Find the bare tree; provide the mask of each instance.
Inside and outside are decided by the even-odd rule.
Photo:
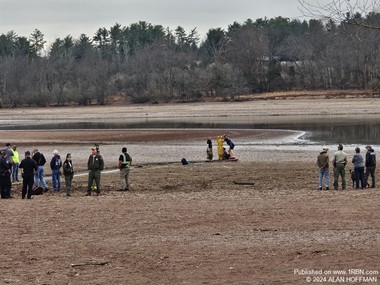
[[[304,16],[321,19],[327,21],[333,21],[337,23],[343,23],[343,22],[356,25],[367,28],[374,29],[380,29],[380,25],[369,22],[364,16],[368,15],[372,13],[380,13],[380,0],[358,0],[354,1],[350,0],[332,0],[324,4],[319,3],[315,4],[310,3],[310,1],[306,0],[298,0],[300,5],[299,9]]]
[[[379,47],[378,42],[380,26],[380,0],[331,0],[325,4],[312,4],[307,0],[298,0],[301,6],[300,9],[305,16],[317,17],[327,22],[326,28],[328,32],[330,26],[328,23],[335,23],[345,33],[340,32],[341,40],[344,33],[348,37],[339,44],[336,40],[335,43],[341,46],[337,49],[341,53],[332,52],[329,59],[331,75],[329,79],[338,78],[340,87],[346,88],[353,87],[376,89],[380,88]],[[329,50],[333,51],[333,44],[330,44]],[[339,65],[337,59],[339,59]]]
[[[255,92],[262,89],[265,81],[266,81],[264,62],[269,52],[268,49],[269,44],[266,34],[259,28],[252,26],[245,26],[230,33],[230,41],[227,46],[227,61],[233,65],[235,70],[237,69],[241,73],[245,80],[245,84],[250,90],[250,92]]]

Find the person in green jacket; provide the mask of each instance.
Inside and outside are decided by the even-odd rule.
[[[341,176],[342,180],[342,190],[346,190],[345,168],[345,167],[347,163],[347,155],[343,150],[343,145],[339,143],[338,147],[338,151],[335,152],[333,156],[334,176],[334,190],[338,190],[338,184],[339,176]]]
[[[89,172],[88,181],[88,187],[86,196],[91,196],[92,186],[94,181],[95,181],[96,189],[96,194],[100,196],[100,188],[101,172],[104,168],[104,162],[102,157],[98,152],[97,148],[93,146],[92,150],[92,154],[89,157],[87,165],[88,167]]]

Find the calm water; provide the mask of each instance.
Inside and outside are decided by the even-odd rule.
[[[151,119],[115,120],[79,121],[60,121],[44,123],[42,122],[7,122],[0,125],[0,130],[20,130],[27,129],[32,130],[97,129],[199,129],[271,129],[294,130],[306,132],[305,138],[313,142],[319,143],[334,144],[338,142],[346,144],[380,144],[380,116],[359,116],[356,118],[346,117],[339,117],[311,116],[307,118],[288,117],[272,117],[268,118],[246,117],[200,118]]]

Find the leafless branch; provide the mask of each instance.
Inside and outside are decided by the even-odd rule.
[[[307,0],[298,0],[299,4],[300,4],[299,9],[302,14],[307,17],[317,18],[326,21],[332,21],[338,23],[349,20],[349,23],[371,29],[380,29],[380,26],[376,26],[368,24],[363,21],[364,17],[370,13],[374,12],[376,13],[380,12],[380,0],[358,0],[354,1],[350,0],[333,0],[325,4],[318,3],[314,4]],[[359,14],[363,17],[357,18],[353,16]]]

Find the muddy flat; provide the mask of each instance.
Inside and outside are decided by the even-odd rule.
[[[15,183],[12,188],[14,199],[0,200],[1,229],[0,234],[0,284],[306,284],[310,281],[327,283],[338,276],[335,270],[344,270],[345,285],[353,275],[351,269],[362,269],[360,277],[379,277],[380,252],[379,189],[354,190],[348,173],[351,163],[346,168],[347,190],[319,191],[316,159],[321,146],[306,147],[301,145],[276,146],[275,141],[297,136],[296,132],[253,130],[98,130],[73,130],[15,131],[1,131],[0,140],[4,145],[8,142],[18,145],[20,152],[34,148],[42,149],[49,161],[55,148],[64,156],[68,152],[72,153],[76,172],[85,174],[73,179],[73,197],[66,197],[63,185],[60,193],[48,192],[31,200],[22,200],[20,195],[21,185]],[[122,116],[140,118],[146,116],[150,117],[223,116],[228,112],[232,116],[250,116],[255,113],[259,121],[272,117],[288,118],[295,114],[306,119],[313,115],[349,116],[352,107],[369,116],[377,116],[380,109],[377,99],[323,99],[237,102],[233,103],[181,104],[173,106],[142,106],[0,110],[1,121],[7,123],[21,117],[30,121],[51,120],[59,122],[103,117],[111,119]],[[101,196],[84,197],[87,189],[86,163],[93,142],[101,143],[101,149],[108,171],[102,173]],[[214,142],[214,162],[205,162],[207,136],[214,138],[226,131],[236,142],[237,162],[218,161]],[[119,176],[116,166],[121,147],[126,145],[134,161],[130,176],[131,191],[120,192]],[[186,156],[192,163],[183,167],[179,161]],[[238,145],[253,140],[264,144]],[[346,149],[352,159],[352,146]],[[336,114],[336,104],[341,107]],[[330,158],[335,150],[331,147]]]

